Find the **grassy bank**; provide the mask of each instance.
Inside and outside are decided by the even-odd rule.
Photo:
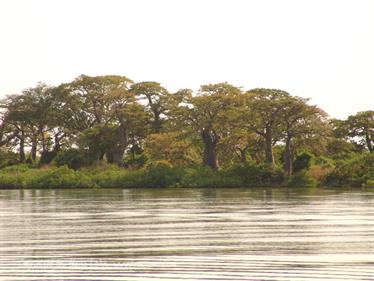
[[[0,188],[88,188],[93,187],[108,188],[112,187],[125,188],[150,187],[158,188],[163,187],[273,187],[277,186],[302,187],[328,186],[335,187],[374,187],[374,156],[369,154],[363,157],[352,160],[326,172],[318,166],[312,166],[297,172],[290,178],[286,178],[281,168],[257,164],[239,165],[226,169],[215,171],[209,168],[199,167],[176,167],[163,163],[151,164],[144,168],[135,170],[125,169],[110,165],[86,168],[78,170],[71,169],[66,166],[57,167],[53,166],[38,168],[26,164],[10,166],[0,170]]]

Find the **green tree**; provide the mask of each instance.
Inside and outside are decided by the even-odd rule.
[[[308,99],[290,96],[282,100],[282,110],[279,112],[283,122],[280,127],[282,132],[285,145],[285,149],[283,154],[284,158],[285,169],[288,176],[291,176],[293,169],[292,165],[295,151],[293,140],[298,139],[304,141],[305,139],[319,137],[325,137],[328,132],[328,128],[326,118],[328,115],[316,106],[307,105]]]
[[[371,110],[369,111],[358,112],[357,114],[349,116],[347,120],[343,123],[347,131],[347,135],[354,143],[358,138],[359,143],[363,144],[371,153],[374,151],[374,111]]]
[[[88,145],[93,159],[101,160],[105,154],[109,162],[121,165],[124,153],[128,145],[130,131],[134,133],[134,127],[138,126],[144,127],[144,120],[145,116],[144,107],[137,102],[135,94],[130,89],[133,82],[129,79],[123,76],[102,76],[92,77],[81,75],[71,83],[61,86],[57,94],[61,95],[59,104],[62,113],[59,119],[63,119],[67,129],[75,132],[78,136],[83,134],[81,144]]]
[[[243,114],[243,126],[254,132],[264,140],[265,160],[268,164],[274,165],[275,161],[273,153],[273,146],[281,137],[281,128],[283,121],[282,114],[285,101],[291,96],[287,92],[275,89],[265,89],[262,88],[258,89],[254,89],[246,92],[248,101],[246,110]]]
[[[53,88],[39,82],[35,87],[26,89],[19,95],[8,96],[5,102],[7,111],[6,116],[6,122],[13,127],[13,130],[18,141],[20,157],[21,162],[25,162],[25,148],[29,143],[31,146],[31,159],[35,161],[38,147],[40,143],[42,158],[48,151],[49,147],[53,143],[50,137],[53,132],[53,125],[51,121],[53,118],[52,106],[53,100],[51,93]]]
[[[221,140],[230,133],[230,131],[239,117],[236,108],[242,103],[242,93],[240,89],[227,83],[213,84],[203,85],[196,96],[189,95],[185,91],[184,101],[179,108],[179,114],[178,118],[183,122],[182,126],[186,126],[194,133],[199,135],[203,145],[203,165],[214,169],[218,169],[217,151],[217,147]]]
[[[196,151],[191,141],[183,135],[177,132],[169,132],[167,133],[151,134],[146,137],[145,144],[145,154],[151,161],[156,162],[166,162],[174,166],[188,166],[192,164],[196,163]]]
[[[165,88],[161,86],[159,82],[141,82],[132,85],[131,90],[136,96],[145,101],[146,107],[148,111],[152,117],[151,121],[151,125],[152,133],[160,133],[162,129],[164,121],[165,115],[169,109],[169,103],[171,96]]]

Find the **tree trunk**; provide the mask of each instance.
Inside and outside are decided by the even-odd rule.
[[[265,134],[265,159],[266,163],[273,165],[275,164],[272,148],[272,130],[269,128],[267,128]]]
[[[39,128],[39,133],[41,137],[42,151],[42,155],[43,155],[47,152],[46,143],[45,136],[43,130],[43,128]]]
[[[246,148],[242,149],[240,147],[236,147],[236,149],[237,153],[236,153],[240,161],[240,163],[245,164],[247,163],[247,159],[246,150],[247,150]]]
[[[62,134],[60,137],[58,132],[54,137],[54,144],[53,151],[55,152],[59,152],[61,148],[60,141],[64,138],[65,134]]]
[[[203,163],[204,167],[205,166],[211,167],[214,171],[218,169],[218,164],[216,154],[216,148],[218,140],[218,138],[215,134],[215,133],[209,130],[205,129],[203,129],[201,133],[204,144]]]
[[[20,157],[19,159],[21,163],[24,163],[26,159],[25,154],[24,148],[25,146],[24,134],[22,133],[20,140],[19,149],[19,157]]]
[[[126,149],[128,145],[128,134],[126,126],[126,122],[123,116],[119,116],[120,125],[117,130],[117,134],[118,142],[115,147],[114,146],[110,153],[111,155],[110,160],[113,161],[109,163],[112,163],[116,164],[119,166],[123,166],[123,157]]]
[[[37,148],[37,136],[33,135],[32,140],[31,154],[31,158],[34,162],[36,160]]]
[[[154,133],[160,133],[161,129],[161,124],[160,113],[156,112],[154,112],[154,116],[153,129]]]
[[[287,173],[288,178],[289,177],[292,175],[293,169],[293,162],[292,143],[292,137],[291,135],[287,135],[285,147],[284,156],[284,161],[285,169]]]
[[[107,159],[109,163],[118,165],[119,167],[123,166],[123,159],[125,151],[127,147],[127,140],[120,140],[118,144],[114,147],[113,147],[109,153],[110,156],[108,157],[107,155]],[[126,135],[124,139],[128,139]]]
[[[365,137],[368,149],[371,154],[374,150],[371,138],[370,137],[368,131],[365,135]]]
[[[247,145],[243,148],[242,148],[238,146],[235,147],[235,152],[237,155],[239,159],[240,163],[245,164],[249,163],[248,162],[248,158],[253,158],[250,154],[249,152],[251,147],[250,145]]]

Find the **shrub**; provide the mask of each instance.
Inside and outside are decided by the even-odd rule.
[[[282,169],[277,166],[265,164],[261,164],[260,166],[259,164],[260,169],[262,185],[260,186],[278,186],[282,184],[284,180],[284,177]]]
[[[18,163],[18,155],[14,152],[0,149],[0,168],[6,167],[7,166],[14,165]]]
[[[308,174],[316,180],[320,182],[321,181],[325,178],[325,176],[333,170],[333,168],[323,167],[316,165],[312,165],[309,169]]]
[[[117,186],[122,188],[147,187],[153,187],[151,182],[147,182],[146,171],[143,169],[139,170],[137,170],[129,172],[127,171],[123,171],[121,175],[119,176]],[[168,186],[163,186],[166,187]]]
[[[328,186],[347,186],[358,187],[365,186],[368,181],[374,180],[374,153],[368,153],[354,158],[344,162],[337,166],[334,170],[327,174],[324,179],[323,183]]]
[[[59,151],[57,155],[54,160],[56,165],[58,167],[66,165],[71,169],[77,170],[78,169],[86,165],[87,165],[87,159],[84,151],[82,151],[78,149],[68,149],[70,150]]]
[[[365,187],[374,188],[374,180],[367,180],[366,185],[365,183]]]
[[[181,182],[181,186],[186,187],[239,187],[243,185],[241,179],[233,177],[230,173],[219,171],[215,171],[208,167],[200,167],[196,168],[189,168],[184,170],[184,174]]]
[[[327,157],[321,156],[316,158],[315,157],[314,164],[319,166],[320,167],[324,169],[330,169],[335,167],[335,164],[333,159]]]
[[[75,188],[92,187],[93,185],[92,180],[88,176],[81,172],[70,169],[66,166],[64,166],[54,169],[46,170],[44,174],[33,181],[29,183],[29,187],[46,188]]]
[[[43,165],[51,163],[56,156],[57,156],[57,152],[55,151],[47,151],[43,153],[42,154],[40,158],[39,165]]]
[[[91,171],[92,177],[94,184],[100,187],[117,187],[122,188],[145,187],[172,187],[179,186],[183,174],[183,170],[176,168],[171,167],[171,166],[164,163],[154,163],[143,169],[131,171],[123,169],[114,169],[101,171],[97,173]]]
[[[45,171],[38,169],[30,168],[30,166],[26,164],[20,164],[18,165],[10,166],[2,169],[0,172],[0,188],[21,188],[30,187],[30,183],[39,177]]]
[[[249,162],[251,163],[236,165],[229,169],[228,174],[232,177],[240,179],[242,183],[242,185],[247,186],[253,187],[276,186],[282,185],[284,179],[282,170],[278,167],[266,164],[258,164]]]
[[[5,173],[0,173],[0,188],[23,188],[25,185],[24,178]]]
[[[124,167],[129,168],[129,167],[138,168],[144,167],[148,159],[147,159],[146,155],[142,153],[143,154],[126,155],[124,159]]]
[[[30,166],[29,164],[17,164],[19,165],[14,165],[3,168],[0,170],[2,174],[3,173],[7,173],[14,174],[23,173],[29,171],[31,167]]]
[[[141,187],[144,180],[144,173],[142,170],[134,171],[130,171],[122,169],[113,170],[105,170],[96,172],[92,170],[90,173],[92,181],[95,186],[106,188],[120,188],[137,187]]]
[[[153,163],[148,166],[145,171],[144,178],[144,187],[173,187],[178,186],[181,181],[183,174],[183,170],[179,168],[173,167],[167,163],[161,162]]]
[[[299,172],[298,172],[291,176],[288,182],[287,186],[290,187],[316,187],[317,185],[317,181],[311,176],[310,176],[308,172],[304,170],[303,170]]]
[[[308,170],[313,163],[314,159],[314,155],[310,153],[306,152],[302,152],[304,153],[299,154],[294,161],[293,165],[293,169],[295,173],[296,173],[302,170]]]

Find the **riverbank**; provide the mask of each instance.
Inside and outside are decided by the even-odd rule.
[[[259,165],[236,166],[232,168],[216,171],[205,167],[173,167],[164,163],[153,164],[141,169],[133,170],[121,168],[111,165],[87,168],[76,170],[63,166],[59,167],[49,166],[39,168],[24,164],[6,167],[0,170],[0,188],[90,188],[94,187],[103,188],[137,188],[144,187],[155,188],[178,187],[194,188],[201,187],[274,187],[316,187],[320,186],[335,187],[374,187],[373,156],[361,159],[358,167],[350,163],[342,167],[327,172],[317,168],[299,171],[289,178],[285,176],[283,171],[278,167]]]

